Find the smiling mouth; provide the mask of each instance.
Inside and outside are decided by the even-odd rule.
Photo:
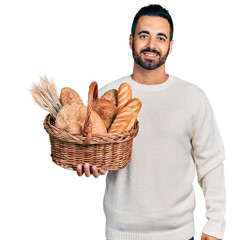
[[[157,56],[157,54],[149,52],[145,52],[144,54],[148,56]]]
[[[143,53],[146,57],[150,58],[154,58],[158,56],[158,54],[150,52],[145,52]]]

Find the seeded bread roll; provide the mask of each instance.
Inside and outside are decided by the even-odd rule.
[[[130,122],[134,112],[133,112],[131,107],[129,106],[125,106],[119,111],[114,121],[111,126],[108,130],[108,133],[120,133],[124,132],[127,127],[128,126]]]
[[[130,130],[134,125],[135,121],[136,121],[137,117],[142,105],[141,101],[137,98],[135,98],[131,100],[127,103],[126,107],[127,106],[131,107],[132,111],[133,111],[133,115],[130,122],[125,130],[126,131]]]
[[[63,106],[69,104],[75,103],[78,104],[83,105],[82,99],[81,98],[77,92],[72,89],[68,87],[65,87],[61,90],[60,95],[60,100]]]
[[[93,102],[92,108],[102,119],[103,120],[107,130],[108,129],[109,129],[116,116],[118,112],[118,110],[117,108],[111,101],[103,99],[95,99]]]
[[[116,107],[118,103],[118,91],[116,89],[112,89],[103,94],[101,98],[100,99],[108,100],[112,102]]]
[[[62,107],[59,111],[56,118],[55,126],[60,129],[67,131],[72,134],[82,134],[83,129],[87,112],[87,107],[83,105],[74,103],[70,105],[68,104]],[[92,111],[91,116],[91,120],[93,125],[92,128],[92,134],[103,134],[107,133],[107,130],[103,121],[99,115],[94,111]]]
[[[121,84],[118,90],[118,111],[120,111],[132,98],[132,89],[130,84],[126,82],[125,82]]]

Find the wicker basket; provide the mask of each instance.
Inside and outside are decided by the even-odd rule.
[[[137,120],[134,125],[130,130],[123,133],[109,133],[101,135],[92,135],[92,125],[90,117],[92,109],[92,105],[93,99],[97,99],[98,95],[98,87],[97,82],[92,82],[89,88],[86,120],[84,126],[83,135],[73,135],[63,130],[56,128],[54,120],[49,113],[44,120],[44,127],[49,135],[51,147],[51,156],[54,163],[64,168],[76,171],[77,165],[87,163],[94,165],[105,170],[118,170],[124,168],[131,160],[133,138],[137,136],[139,128],[139,124]]]

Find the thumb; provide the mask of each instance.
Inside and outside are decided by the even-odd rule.
[[[206,235],[203,233],[202,232],[201,239],[202,240],[206,240]]]

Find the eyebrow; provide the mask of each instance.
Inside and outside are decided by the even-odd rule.
[[[163,36],[167,39],[169,38],[165,35],[167,34],[161,33],[156,34],[159,36]]]
[[[145,33],[146,34],[150,34],[150,32],[145,30],[143,30],[139,32],[138,35]],[[166,38],[167,39],[169,38],[165,35],[167,34],[162,33],[158,33],[157,36],[162,36]]]
[[[138,35],[143,34],[141,33],[150,34],[149,31],[143,30],[139,32]]]

